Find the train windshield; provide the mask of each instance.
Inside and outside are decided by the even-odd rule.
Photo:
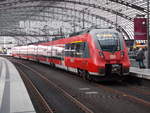
[[[122,49],[120,39],[118,33],[97,33],[95,39],[96,37],[97,43],[99,46],[101,50],[106,51],[113,52],[118,51]]]

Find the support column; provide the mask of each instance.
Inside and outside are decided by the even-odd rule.
[[[147,33],[148,47],[148,68],[150,68],[150,40],[149,33],[150,35],[149,31],[150,33],[149,24],[149,0],[147,0]]]

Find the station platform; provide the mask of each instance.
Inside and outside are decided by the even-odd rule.
[[[149,79],[150,81],[150,69],[142,69],[135,67],[130,67],[130,71],[131,75],[141,78],[145,79]]]
[[[25,86],[17,70],[13,64],[9,61],[7,59],[3,58],[0,57],[0,113],[36,113],[31,101],[30,97],[29,96]]]

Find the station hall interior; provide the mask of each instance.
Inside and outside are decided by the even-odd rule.
[[[34,43],[38,43],[44,41],[49,41],[56,37],[57,39],[67,37],[69,34],[79,32],[92,27],[105,28],[111,27],[121,32],[123,36],[126,41],[127,46],[130,48],[142,47],[146,48],[150,45],[148,44],[149,26],[149,15],[148,0],[66,0],[9,0],[2,0],[0,5],[1,9],[0,24],[1,25],[0,30],[0,52],[3,53],[11,54],[11,48],[18,45],[26,45]],[[143,30],[145,33],[142,38],[137,36],[136,37],[138,30]],[[138,20],[139,17],[142,20]]]
[[[100,109],[102,109],[102,113],[150,113],[150,47],[150,0],[0,0],[0,113],[12,113],[16,112],[35,113],[54,113],[56,107],[56,113],[100,113]],[[96,82],[99,75],[105,79],[110,77],[110,73],[115,73],[114,79],[120,81],[117,83],[112,82],[110,83]],[[77,78],[72,73],[76,73],[81,78]],[[50,75],[57,75],[50,78],[48,76]],[[61,100],[64,105],[58,104]],[[77,84],[78,89],[72,85]],[[120,108],[116,109],[119,103]],[[36,78],[36,75],[42,78]],[[29,75],[28,77],[24,77],[24,75]],[[19,102],[20,106],[16,107]],[[60,74],[65,75],[59,77]],[[46,92],[43,87],[48,90]],[[18,98],[14,96],[18,94]],[[98,101],[102,98],[102,102]],[[114,105],[110,103],[114,101]],[[139,56],[143,57],[140,60]],[[88,79],[88,82],[83,81]],[[42,107],[38,109],[39,106],[44,106]],[[122,80],[127,74],[126,78]],[[52,98],[58,98],[55,100]],[[7,81],[8,78],[9,84]]]

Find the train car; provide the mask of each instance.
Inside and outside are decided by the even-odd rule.
[[[48,64],[52,66],[53,67],[57,67],[70,71],[77,73],[84,78],[90,80],[94,77],[103,78],[111,78],[114,74],[118,76],[118,77],[122,77],[128,74],[129,74],[129,72],[130,62],[128,57],[127,48],[123,39],[123,36],[117,31],[113,29],[91,29],[77,35],[66,38],[64,38],[57,40],[44,43],[41,43],[37,45],[32,45],[36,49],[26,56],[34,58],[34,60],[40,62]],[[28,52],[23,52],[26,53],[30,53]]]
[[[20,46],[16,47],[13,47],[12,50],[12,56],[18,58],[19,58],[19,52],[20,50],[18,49],[22,47]]]

